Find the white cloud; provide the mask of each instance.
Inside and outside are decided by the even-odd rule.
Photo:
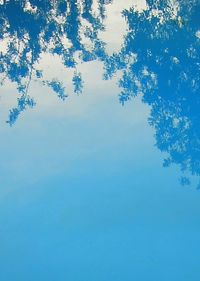
[[[195,34],[196,37],[200,39],[200,30],[198,30]]]
[[[115,0],[112,5],[108,5],[106,11],[107,17],[105,21],[106,31],[101,33],[101,38],[107,42],[107,50],[110,54],[111,52],[119,50],[123,41],[123,36],[125,35],[127,26],[125,21],[123,17],[122,16],[122,12],[124,9],[128,9],[132,7],[136,10],[140,12],[146,9],[147,5],[145,0],[126,0],[126,2],[123,0]]]

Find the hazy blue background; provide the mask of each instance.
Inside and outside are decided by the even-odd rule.
[[[149,109],[138,97],[123,107],[118,103],[116,81],[103,81],[99,79],[103,68],[100,63],[91,62],[81,66],[84,75],[85,87],[83,94],[79,96],[72,96],[64,104],[49,90],[32,83],[29,94],[36,94],[38,101],[37,107],[22,114],[16,124],[11,128],[5,122],[7,109],[14,101],[15,89],[9,83],[0,92],[7,91],[7,96],[2,97],[1,109],[0,148],[0,281],[65,281],[123,281],[142,280],[163,281],[200,281],[199,263],[200,257],[200,226],[199,222],[200,204],[200,195],[195,184],[188,186],[181,186],[179,182],[180,172],[175,165],[168,168],[162,167],[164,157],[154,145],[154,131],[148,124]]]
[[[115,98],[114,93],[108,98],[97,91],[93,94],[98,100],[98,105],[86,108],[90,94],[74,99],[86,109],[75,116],[66,115],[56,116],[53,111],[48,114],[32,111],[11,128],[6,125],[1,127],[1,152],[0,239],[0,248],[1,280],[107,280],[170,280],[196,280],[200,277],[199,268],[199,213],[200,209],[199,192],[192,187],[181,187],[178,181],[179,173],[175,168],[162,168],[162,156],[154,146],[153,131],[147,124],[146,115],[147,109],[139,101],[133,102],[122,108]],[[67,111],[69,105],[59,105]],[[102,91],[107,91],[103,86]]]

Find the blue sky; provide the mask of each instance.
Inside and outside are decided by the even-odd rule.
[[[102,81],[102,64],[98,62],[90,62],[78,66],[84,77],[84,94],[77,96],[71,94],[65,102],[60,101],[52,91],[32,81],[29,95],[35,97],[37,104],[35,108],[23,112],[13,127],[9,127],[5,122],[9,108],[15,105],[17,96],[15,86],[8,83],[1,88],[0,149],[0,281],[67,281],[130,281],[134,280],[141,281],[152,280],[157,281],[200,281],[199,265],[200,251],[199,221],[200,203],[200,195],[196,188],[196,178],[190,186],[180,186],[179,179],[181,172],[175,164],[166,169],[162,166],[165,154],[160,152],[155,145],[154,130],[148,123],[150,108],[142,103],[140,96],[130,101],[123,107],[118,100],[117,74],[112,81]],[[112,33],[108,50],[119,49],[126,23],[119,16],[124,3],[120,0],[114,8],[108,7],[109,16],[107,20],[108,28],[102,38],[107,40]],[[68,93],[73,92],[70,84],[72,73],[62,67],[57,57],[44,56],[41,63],[48,77],[53,76],[54,72],[69,85]],[[120,41],[113,32],[116,22],[119,26]],[[127,7],[131,6],[129,0]]]
[[[117,102],[114,82],[109,96],[103,95],[101,91],[107,91],[102,81],[102,88],[93,94],[98,103],[88,108],[92,93],[75,98],[71,106],[81,102],[82,110],[76,116],[64,115],[69,107],[67,102],[59,106],[64,113],[57,114],[48,110],[36,109],[25,113],[13,128],[2,124],[1,153],[1,186],[0,203],[1,246],[0,259],[1,269],[0,274],[1,280],[96,280],[160,280],[198,280],[200,276],[198,267],[199,253],[199,192],[193,187],[181,187],[178,181],[180,174],[176,167],[162,168],[163,156],[154,145],[154,132],[147,124],[148,108],[137,99],[123,107]]]

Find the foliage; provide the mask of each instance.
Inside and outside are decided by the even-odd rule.
[[[147,8],[142,12],[136,11],[134,7],[128,10],[123,11],[128,27],[121,50],[117,53],[115,53],[105,61],[105,79],[111,78],[115,72],[120,70],[122,74],[119,84],[121,91],[119,97],[119,101],[123,104],[127,101],[136,96],[141,94],[143,102],[149,105],[151,109],[151,113],[149,117],[149,122],[155,129],[156,146],[163,152],[167,152],[168,158],[164,161],[164,165],[168,166],[173,163],[179,164],[182,171],[189,171],[193,174],[200,175],[200,128],[199,124],[200,116],[200,42],[197,31],[200,30],[200,2],[195,0],[191,1],[171,1],[147,1]],[[186,180],[183,176],[181,183],[188,184],[190,180]]]
[[[60,99],[65,100],[67,96],[64,84],[57,79],[48,81],[43,78],[43,70],[36,68],[43,54],[47,53],[59,56],[65,68],[73,68],[74,72],[72,80],[75,94],[81,94],[83,87],[83,80],[81,74],[77,69],[78,61],[82,63],[95,60],[103,61],[105,71],[103,79],[111,79],[116,72],[121,72],[121,77],[118,82],[120,88],[119,101],[122,105],[136,96],[141,95],[142,101],[150,107],[151,111],[149,118],[149,124],[155,128],[156,145],[160,151],[166,152],[168,156],[162,164],[166,167],[173,163],[178,164],[183,172],[187,171],[195,175],[200,175],[200,85],[200,0],[168,0],[164,1],[156,0],[147,0],[146,8],[142,11],[138,11],[134,6],[128,10],[122,11],[128,27],[120,51],[109,56],[105,51],[105,42],[99,39],[99,32],[104,30],[105,6],[113,1],[97,0],[98,7],[95,13],[93,9],[94,0],[60,0],[56,1],[44,0],[4,0],[0,7],[0,41],[7,45],[5,50],[0,53],[0,63],[1,85],[7,79],[16,84],[19,94],[17,106],[10,111],[8,123],[13,125],[20,113],[29,107],[33,107],[35,103],[28,93],[30,83],[33,78],[52,89]],[[179,181],[184,185],[188,185],[191,181],[183,175]]]
[[[0,42],[6,45],[5,49],[0,54],[0,72],[1,78],[0,83],[3,84],[7,79],[17,84],[17,88],[20,94],[22,94],[22,99],[29,100],[28,95],[29,86],[32,79],[40,80],[43,84],[48,86],[57,93],[58,97],[64,100],[66,96],[62,83],[56,80],[50,81],[43,80],[43,71],[36,68],[43,54],[47,53],[59,56],[63,65],[67,68],[74,68],[75,70],[73,81],[76,93],[81,93],[83,85],[80,73],[76,72],[77,60],[77,54],[78,52],[80,61],[85,62],[103,57],[105,53],[104,48],[104,44],[98,39],[98,32],[104,30],[103,22],[105,15],[105,5],[111,1],[98,0],[98,10],[94,13],[92,9],[94,0],[85,0],[79,1],[75,0],[60,0],[56,1],[46,0],[5,0],[0,6]],[[10,115],[8,123],[13,124],[21,110],[14,109],[10,111]]]

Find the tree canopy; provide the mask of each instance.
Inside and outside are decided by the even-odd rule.
[[[58,55],[65,67],[74,69],[74,75],[72,81],[75,93],[81,93],[83,85],[82,76],[77,70],[77,52],[81,62],[100,60],[104,66],[104,79],[111,79],[116,72],[121,72],[121,77],[118,82],[121,92],[119,96],[119,101],[122,105],[139,94],[143,102],[149,106],[151,110],[148,123],[155,128],[156,145],[160,151],[166,152],[168,156],[163,165],[168,166],[173,163],[180,165],[182,171],[187,171],[195,175],[200,175],[200,61],[200,0],[169,0],[165,1],[155,0],[146,0],[146,6],[142,11],[138,11],[134,5],[129,9],[124,9],[122,15],[126,20],[127,28],[120,51],[108,55],[105,50],[106,43],[99,38],[99,32],[105,29],[104,20],[106,16],[106,5],[113,2],[109,0],[96,0],[97,6],[94,12],[94,0],[60,0],[56,1],[38,0],[4,0],[0,5],[0,41],[6,44],[5,50],[0,53],[0,63],[1,85],[7,79],[16,84],[19,92],[18,104],[16,108],[11,109],[8,122],[12,126],[21,112],[28,107],[33,107],[35,103],[28,91],[31,80],[36,79],[52,89],[60,99],[65,100],[67,96],[63,83],[56,78],[50,81],[44,79],[42,70],[37,68],[37,64],[44,52]],[[188,178],[184,177],[180,181],[184,184],[190,183]]]

